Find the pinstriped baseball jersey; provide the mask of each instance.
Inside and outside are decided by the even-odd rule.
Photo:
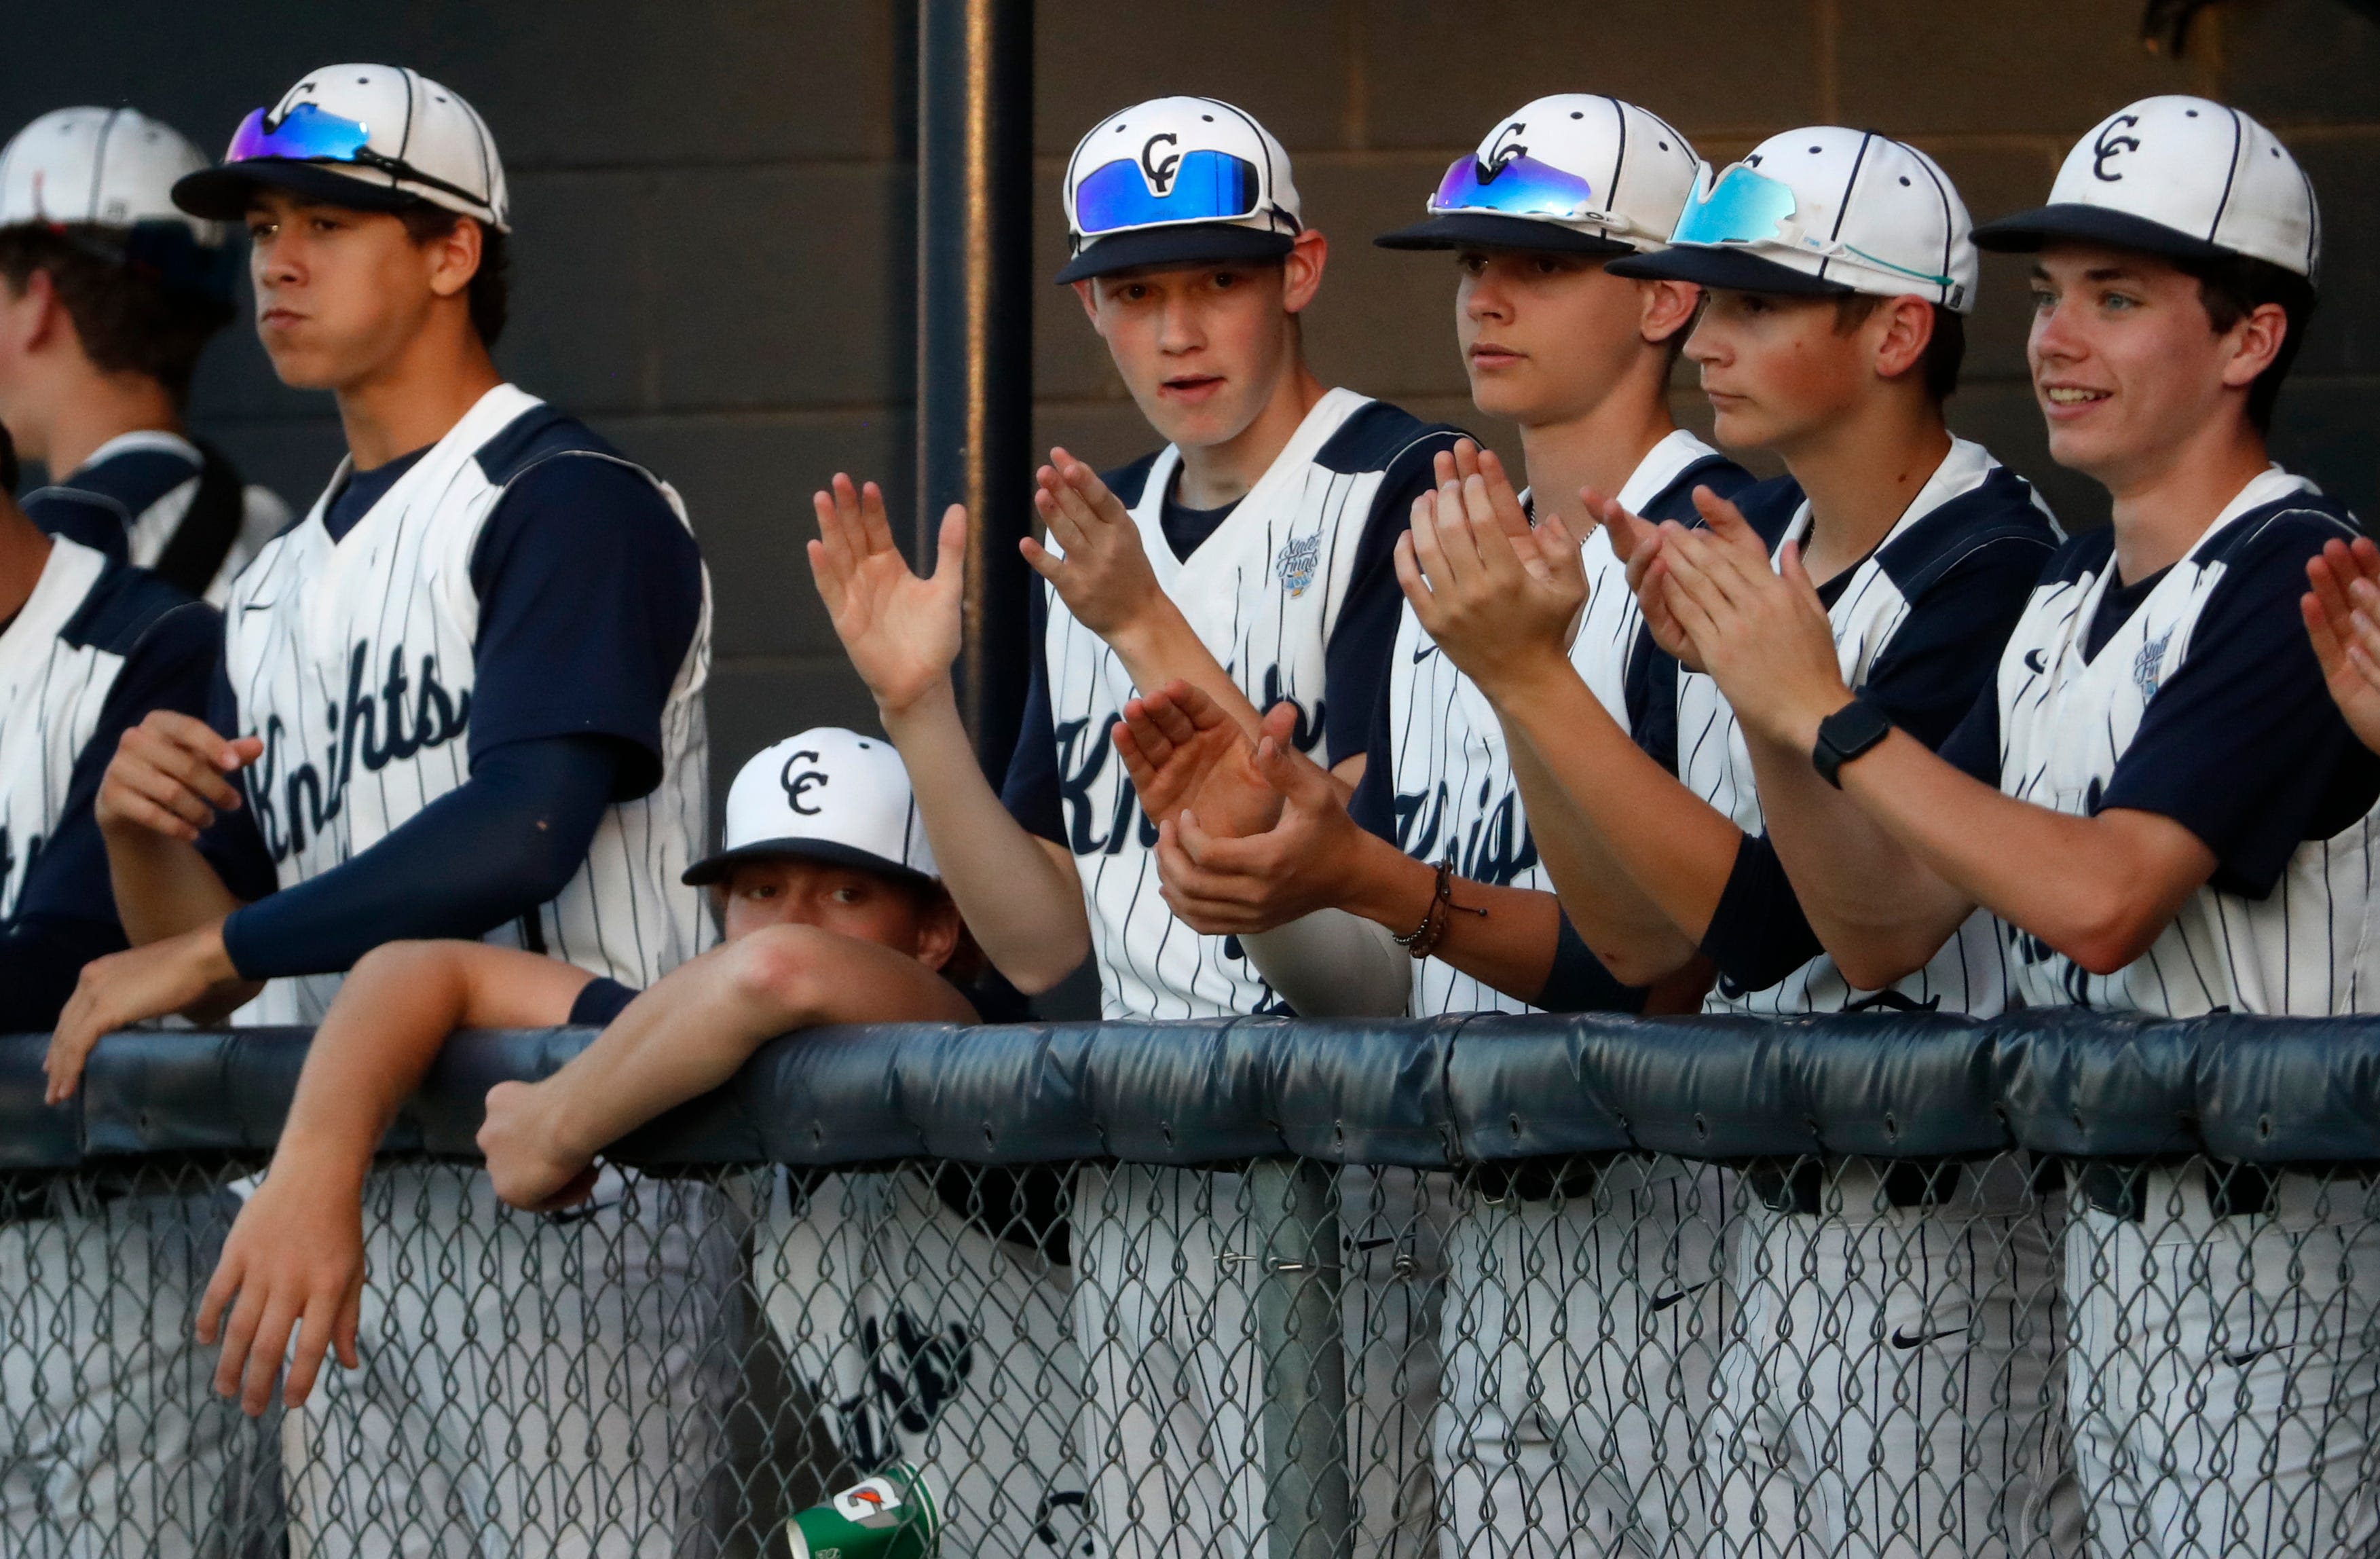
[[[310,879],[358,855],[469,777],[468,733],[480,604],[469,573],[475,544],[517,469],[497,481],[478,457],[493,439],[542,403],[508,384],[492,389],[336,542],[323,523],[335,479],[306,519],[269,543],[236,583],[226,614],[225,667],[242,731],[261,737],[266,750],[243,778],[256,823],[284,887]],[[662,713],[662,779],[650,794],[608,809],[580,868],[554,900],[487,937],[501,945],[534,945],[603,976],[642,987],[701,949],[710,925],[698,892],[678,880],[702,845],[708,761],[702,693],[708,671],[710,601],[706,572],[700,619]],[[239,1016],[243,1023],[316,1021],[337,990],[338,975],[273,980]],[[592,449],[559,449],[537,459],[584,458],[629,463]],[[667,484],[650,479],[684,523],[684,507]]]
[[[1353,754],[1324,751],[1326,647],[1345,606],[1359,552],[1391,465],[1411,446],[1451,437],[1354,392],[1336,388],[1316,404],[1278,457],[1221,524],[1184,559],[1178,559],[1161,527],[1162,508],[1180,465],[1179,452],[1170,445],[1148,466],[1138,492],[1124,496],[1160,584],[1215,656],[1259,710],[1291,700],[1301,713],[1293,739],[1299,748],[1331,761]],[[1160,896],[1154,850],[1157,835],[1119,761],[1111,761],[1111,733],[1135,690],[1121,659],[1050,592],[1044,666],[1068,844],[1082,879],[1107,1017],[1196,1017],[1257,1011],[1277,1005],[1272,992],[1232,938],[1202,937],[1177,920]],[[1352,428],[1368,447],[1350,451],[1337,436]]]
[[[1483,694],[1435,645],[1409,604],[1403,610],[1387,688],[1389,778],[1393,793],[1395,840],[1410,856],[1431,862],[1451,861],[1457,875],[1473,882],[1552,892],[1528,827],[1499,718]],[[1605,530],[1598,527],[1581,546],[1590,594],[1571,650],[1572,663],[1592,692],[1624,730],[1633,727],[1625,687],[1630,658],[1639,646],[1642,614]],[[1689,432],[1679,429],[1648,452],[1617,496],[1629,511],[1658,520],[1693,517],[1692,489],[1705,482],[1728,494],[1749,481],[1748,476]],[[1536,1009],[1436,958],[1415,961],[1410,1011],[1418,1016],[1491,1010],[1524,1012]]]
[[[1926,596],[1985,547],[2014,541],[2037,552],[2022,580],[2046,559],[2058,532],[2032,489],[1974,443],[1954,439],[1953,447],[1881,543],[1864,559],[1825,587],[1840,669],[1848,686],[1862,690],[1886,661]],[[1774,982],[1750,990],[1730,978],[1723,956],[1719,981],[1706,1000],[1706,1011],[1781,1014],[1912,1006],[1987,1016],[2002,1010],[2009,991],[2000,942],[1989,916],[1978,910],[1925,967],[1884,993],[1863,993],[1850,986],[1822,950]],[[1677,696],[1680,778],[1750,835],[1763,835],[1765,826],[1749,753],[1737,719],[1712,677],[1689,672],[1680,676]],[[2021,582],[2005,601],[1984,602],[1965,654],[1976,665],[1990,665],[2025,595]],[[1812,515],[1805,498],[1793,511],[1771,550],[1807,535]]]
[[[31,594],[0,634],[0,925],[15,914],[29,875],[66,818],[77,771],[103,719],[127,658],[152,624],[173,610],[204,611],[176,591],[72,541],[57,537]]]
[[[2228,581],[2261,569],[2280,587],[2254,605],[2284,651],[2297,652],[2303,639],[2295,610],[2303,561],[2331,537],[2345,542],[2363,532],[2352,514],[2277,467],[2250,481],[2187,555],[2160,577],[2093,654],[2085,639],[2117,578],[2110,542],[2097,535],[2077,541],[2041,580],[1999,663],[1997,691],[2003,793],[2073,816],[2139,804],[2126,763],[2155,699],[2188,673],[2208,677],[2224,656],[2265,650],[2214,619]],[[2270,887],[2227,880],[2235,852],[2213,839],[2219,864],[2215,878],[2191,895],[2144,955],[2109,976],[2094,975],[2033,935],[2005,927],[2021,995],[2030,1005],[2075,1005],[2186,1017],[2213,1011],[2317,1016],[2368,1011],[2380,1005],[2380,940],[2374,936],[2372,883],[2380,861],[2380,814],[2367,787],[2319,836],[2295,840]],[[2334,711],[2308,691],[2316,719],[2328,725]],[[2311,749],[2280,761],[2313,764]]]
[[[143,430],[121,434],[101,445],[73,473],[25,495],[20,506],[44,531],[66,535],[144,568],[155,568],[182,528],[200,490],[203,457],[197,445],[171,432]],[[220,605],[241,567],[291,519],[286,506],[270,490],[250,483],[241,489],[239,524],[203,594],[208,603]]]

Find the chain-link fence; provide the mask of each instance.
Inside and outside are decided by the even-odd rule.
[[[8,1555],[752,1555],[785,1553],[787,1516],[895,1463],[917,1468],[935,1500],[944,1556],[1296,1556],[2304,1554],[2372,1553],[2380,1523],[2380,1025],[2225,1018],[2164,1025],[2041,1014],[1993,1023],[1893,1016],[1802,1023],[1498,1018],[1419,1024],[1220,1024],[821,1032],[778,1042],[728,1089],[631,1138],[589,1206],[546,1217],[504,1209],[464,1153],[490,1081],[550,1071],[585,1034],[474,1035],[455,1041],[368,1186],[361,1370],[330,1370],[305,1408],[251,1420],[211,1393],[214,1353],[189,1341],[197,1296],[285,1106],[303,1036],[136,1034],[103,1044],[77,1109],[39,1106],[38,1041],[0,1041],[0,1539]]]

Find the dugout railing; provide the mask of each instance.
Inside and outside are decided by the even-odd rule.
[[[0,1037],[0,1542],[11,1555],[720,1555],[772,1553],[788,1515],[892,1462],[917,1467],[936,1492],[947,1555],[1412,1555],[2322,1554],[2370,1551],[2380,1478],[2380,1025],[2356,1019],[2141,1021],[2068,1012],[1978,1021],[1906,1013],[1791,1021],[1501,1017],[1365,1023],[1290,1020],[820,1030],[775,1041],[731,1083],[618,1143],[594,1206],[546,1218],[502,1209],[473,1163],[480,1101],[493,1082],[547,1075],[591,1037],[579,1030],[459,1035],[392,1133],[367,1191],[363,1370],[335,1371],[307,1410],[249,1421],[209,1392],[215,1355],[186,1341],[196,1296],[279,1130],[308,1044],[303,1030],[135,1031],[103,1041],[71,1105],[42,1104],[42,1036]]]

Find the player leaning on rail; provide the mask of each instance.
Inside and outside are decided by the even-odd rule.
[[[572,419],[502,380],[488,352],[504,320],[507,185],[492,135],[459,95],[406,68],[348,64],[316,70],[239,126],[222,164],[183,178],[175,198],[194,215],[247,222],[260,339],[284,383],[334,395],[349,452],[308,516],[268,543],[234,584],[212,718],[153,715],[123,744],[98,802],[116,899],[136,949],[88,968],[50,1054],[53,1095],[67,1092],[97,1033],[167,1011],[220,1012],[249,996],[240,1022],[317,1021],[355,961],[385,940],[448,934],[548,952],[603,977],[647,984],[699,950],[710,929],[698,892],[679,881],[704,831],[709,590],[699,554],[673,492]],[[410,1289],[365,1312],[365,1369],[319,1391],[286,1436],[293,1519],[301,1534],[321,1533],[333,1516],[496,1527],[529,1544],[589,1516],[565,1490],[598,1477],[642,1504],[690,1502],[705,1472],[696,1354],[667,1329],[630,1329],[626,1304],[593,1305],[581,1284],[555,1283],[510,1296],[531,1352],[542,1328],[565,1328],[636,1387],[537,1473],[547,1484],[525,1504],[485,1491],[462,1447],[543,1410],[531,1363],[516,1352],[479,1364]],[[564,1228],[492,1220],[487,1183],[399,1168],[377,1179],[379,1262],[403,1262],[406,1240],[474,1243],[489,1262],[563,1261],[580,1244],[625,1260],[657,1309],[698,1330],[722,1266],[674,1233],[674,1216],[708,1216],[705,1188],[614,1181],[587,1219]],[[423,1482],[455,1490],[455,1506],[417,1515]]]
[[[1985,692],[1937,755],[1842,676],[1799,560],[1777,568],[1739,532],[1660,534],[1658,593],[1736,707],[1761,764],[1824,775],[1827,786],[1779,788],[1778,833],[1788,871],[1824,944],[1860,983],[1888,983],[1924,963],[1982,907],[1998,918],[2022,999],[2180,1017],[2224,1011],[2318,1016],[2368,1010],[2380,988],[2370,882],[2380,854],[2380,767],[2342,721],[2299,616],[2311,565],[2361,531],[2351,513],[2268,460],[2265,432],[2314,300],[2320,227],[2311,182],[2267,129],[2221,104],[2174,95],[2133,104],[2087,134],[2065,160],[2046,206],[1989,225],[1978,242],[2034,255],[2030,363],[2054,458],[2109,489],[2114,523],[2068,542],[2045,570]],[[2369,1469],[2370,1360],[2354,1353],[2375,1319],[2380,1248],[2359,1179],[2145,1167],[2086,1175],[2065,1270],[2073,1324],[2070,1405],[2077,1468],[2098,1553],[2180,1554],[2220,1534],[2256,1553],[2360,1552],[2380,1529]]]

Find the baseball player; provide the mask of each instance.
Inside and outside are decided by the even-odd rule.
[[[116,895],[137,951],[107,967],[102,999],[120,1019],[262,984],[237,1021],[319,1021],[347,968],[382,941],[428,936],[485,937],[641,986],[699,950],[709,924],[698,892],[679,882],[702,834],[709,591],[700,558],[674,492],[573,420],[501,379],[487,353],[504,319],[505,183],[494,142],[476,113],[450,89],[401,67],[347,64],[317,70],[241,124],[222,164],[177,183],[175,199],[195,216],[248,223],[261,339],[284,382],[334,393],[350,453],[305,518],[266,544],[230,593],[221,682],[210,722],[156,713],[126,739],[98,802]],[[546,1446],[549,1403],[504,1362],[460,1355],[426,1295],[408,1289],[362,1346],[440,1358],[456,1399],[389,1395],[382,1374],[338,1378],[310,1401],[290,1435],[298,1549],[358,1531],[358,1543],[458,1552],[488,1531],[551,1552],[665,1552],[711,1456],[716,1417],[698,1408],[712,1308],[685,1295],[725,1294],[733,1244],[710,1189],[690,1184],[613,1181],[580,1224],[493,1224],[484,1181],[405,1167],[372,1181],[377,1263],[465,1261],[556,1275],[516,1311],[534,1349],[537,1323],[584,1331],[583,1361],[624,1389],[559,1431],[534,1470],[548,1484],[525,1506],[489,1490],[467,1444],[419,1431],[419,1416],[468,1402],[489,1436]],[[629,1276],[584,1291],[577,1251],[604,1240]],[[261,863],[271,893],[250,899],[229,862]]]
[[[1274,1008],[1276,996],[1234,939],[1191,934],[1160,897],[1150,826],[1109,743],[1135,691],[1188,678],[1253,730],[1258,709],[1289,704],[1290,739],[1354,784],[1396,626],[1390,553],[1406,510],[1455,434],[1348,390],[1326,388],[1304,364],[1298,319],[1320,285],[1328,245],[1305,221],[1286,152],[1249,115],[1214,99],[1172,96],[1135,105],[1095,126],[1071,155],[1062,193],[1074,251],[1059,280],[1070,284],[1164,448],[1100,478],[1056,450],[1037,499],[1050,539],[1024,549],[1050,586],[1034,598],[1041,647],[1015,757],[1000,795],[979,778],[950,692],[949,664],[958,647],[963,513],[945,517],[937,575],[919,581],[894,550],[878,496],[841,480],[817,501],[822,534],[810,555],[837,628],[918,785],[919,807],[947,883],[992,962],[1023,990],[1042,991],[1093,955],[1109,1017],[1207,1017]],[[1077,1182],[1075,1249],[1079,1334],[1094,1340],[1085,1442],[1099,1532],[1118,1556],[1260,1547],[1263,1517],[1245,1269],[1220,1258],[1248,1248],[1236,1176],[1216,1182],[1214,1217],[1193,1206],[1202,1183],[1177,1172],[1126,1169]]]
[[[776,744],[747,761],[730,795],[722,848],[687,871],[722,909],[728,944],[680,967],[644,994],[562,960],[468,941],[383,944],[361,961],[319,1030],[268,1178],[239,1215],[199,1321],[203,1336],[225,1341],[217,1382],[261,1411],[293,1341],[283,1395],[293,1407],[306,1401],[328,1350],[352,1369],[400,1284],[382,1267],[366,1286],[361,1192],[373,1149],[449,1034],[459,1028],[609,1025],[595,1045],[547,1081],[493,1089],[480,1139],[496,1194],[532,1213],[582,1204],[601,1177],[595,1153],[652,1115],[722,1082],[771,1037],[826,1022],[978,1021],[964,968],[975,959],[953,907],[937,884],[899,760],[883,741],[821,727]],[[762,1268],[762,1293],[830,1436],[865,1471],[903,1457],[927,1470],[965,1553],[1027,1554],[1045,1510],[1080,1504],[1080,1489],[1062,1486],[1068,1455],[1062,1403],[1079,1379],[1055,1310],[1006,1272],[1044,1261],[1017,1228],[989,1231],[942,1203],[928,1177],[861,1174],[800,1187],[808,1203]],[[454,1298],[447,1324],[502,1329],[515,1285],[489,1282]],[[453,1388],[410,1378],[435,1361],[383,1353],[362,1366],[446,1399]],[[575,1361],[559,1338],[539,1357],[544,1389],[563,1400]],[[475,1406],[449,1401],[439,1433],[468,1434]],[[943,1346],[920,1359],[904,1350],[914,1335]],[[525,1468],[491,1468],[500,1489]]]
[[[1978,240],[2034,255],[2029,359],[2054,458],[2108,487],[2114,523],[2067,543],[2045,569],[1982,697],[1936,754],[1814,652],[1801,575],[1750,577],[1718,548],[1678,549],[1670,592],[1693,641],[1764,749],[1808,758],[1833,783],[1802,816],[1808,848],[1787,859],[1821,936],[1847,968],[1883,982],[1928,959],[1982,908],[1998,916],[2023,1000],[2177,1017],[2225,1011],[2318,1015],[2362,1011],[2374,986],[2368,923],[2380,770],[2325,690],[2323,636],[2347,615],[2338,589],[2356,517],[2268,460],[2265,428],[2313,305],[2321,228],[2310,180],[2268,130],[2237,110],[2191,96],[2133,103],[2083,136],[2064,161],[2046,205],[1989,225]],[[2380,1293],[2380,1246],[2360,1183],[2197,1166],[2092,1169],[2069,1233],[2070,1412],[2094,1548],[2102,1554],[2332,1553],[2369,1548],[2380,1525],[2368,1464],[2374,1365],[2362,1347]]]
[[[207,164],[204,156],[170,128],[128,108],[82,107],[42,115],[0,149],[0,417],[22,455],[44,461],[54,480],[25,496],[24,508],[42,529],[157,572],[179,588],[220,605],[237,571],[290,517],[267,489],[246,485],[222,453],[189,439],[181,420],[192,373],[203,346],[235,313],[223,224],[194,218],[173,205],[173,183]]]
[[[0,1219],[0,1281],[19,1313],[0,1344],[0,1539],[11,1555],[94,1555],[115,1543],[164,1555],[190,1555],[211,1538],[217,1492],[231,1487],[236,1462],[262,1449],[221,1413],[202,1406],[200,1366],[188,1342],[187,1320],[204,1261],[223,1230],[228,1196],[196,1186],[91,1175],[11,1193]],[[219,615],[162,580],[69,539],[46,535],[8,498],[17,472],[6,432],[0,427],[0,1032],[40,1031],[55,1022],[86,962],[125,947],[91,802],[120,736],[153,709],[200,713],[222,639]]]
[[[1697,282],[1710,293],[1686,352],[1700,367],[1721,444],[1779,453],[1791,474],[1728,500],[1697,497],[1709,530],[1643,526],[1609,499],[1590,504],[1643,579],[1648,625],[1669,648],[1690,648],[1660,606],[1670,540],[1723,541],[1767,571],[1772,549],[1812,578],[1830,661],[1929,741],[1942,739],[1982,684],[2057,533],[2027,485],[1942,423],[1977,274],[1965,211],[1945,176],[1921,152],[1872,133],[1821,127],[1782,133],[1695,190],[1666,250],[1611,262],[1613,274]],[[2047,1373],[2048,1327],[2031,1311],[2047,1252],[2027,1248],[2022,1175],[1989,1181],[1950,1166],[1801,1165],[1750,1175],[1768,1211],[1739,1251],[1731,1286],[1738,1309],[1719,1365],[1711,1452],[1730,1529],[1774,1545],[1813,1531],[1841,1552],[1885,1553],[1907,1531],[1950,1532],[1973,1552],[2004,1550],[2025,1509],[2039,1447],[2020,1441],[2037,1415],[1985,1413],[1987,1402],[2037,1402]],[[1998,1011],[2005,989],[1988,917],[1973,917],[1936,962],[1862,989],[1827,956],[1782,868],[1768,798],[1815,776],[1763,761],[1710,676],[1681,676],[1675,696],[1677,777],[1645,759],[1558,652],[1585,587],[1572,550],[1507,533],[1483,484],[1446,493],[1416,518],[1400,571],[1421,621],[1530,744],[1550,805],[1534,808],[1556,887],[1588,944],[1622,978],[1646,979],[1703,954],[1720,970],[1707,1010],[1777,1013],[1883,1007]]]
[[[1691,519],[1696,486],[1733,494],[1751,478],[1671,420],[1666,384],[1699,299],[1691,283],[1628,281],[1606,274],[1605,261],[1662,247],[1701,165],[1685,138],[1648,111],[1607,97],[1564,93],[1520,107],[1448,169],[1422,223],[1376,240],[1387,248],[1455,252],[1456,329],[1478,408],[1519,423],[1531,491],[1512,495],[1495,458],[1463,445],[1438,460],[1438,478],[1497,482],[1519,529],[1552,522],[1582,537],[1583,566],[1597,583],[1569,648],[1580,676],[1623,727],[1653,685],[1651,645],[1608,538],[1583,508],[1579,489],[1622,493],[1633,509]],[[1685,1474],[1715,1332],[1717,1190],[1668,1167],[1617,1161],[1558,1188],[1540,1175],[1492,1187],[1454,1228],[1441,1334],[1448,1397],[1441,1409],[1439,1477],[1449,1554],[1666,1551],[1675,1525],[1694,1529],[1709,1502]],[[1353,912],[1405,944],[1390,959],[1396,1011],[1639,1009],[1646,995],[1610,978],[1563,920],[1530,830],[1500,720],[1405,608],[1362,785],[1348,808],[1324,774],[1269,745],[1256,768],[1280,776],[1281,820],[1266,834],[1214,839],[1177,805],[1203,762],[1222,762],[1199,725],[1245,744],[1198,691],[1158,695],[1130,712],[1120,747],[1162,838],[1157,857],[1170,902],[1199,932],[1248,933],[1255,960],[1316,1011],[1275,928],[1319,905]],[[1656,1006],[1697,1004],[1707,971],[1685,968]]]

